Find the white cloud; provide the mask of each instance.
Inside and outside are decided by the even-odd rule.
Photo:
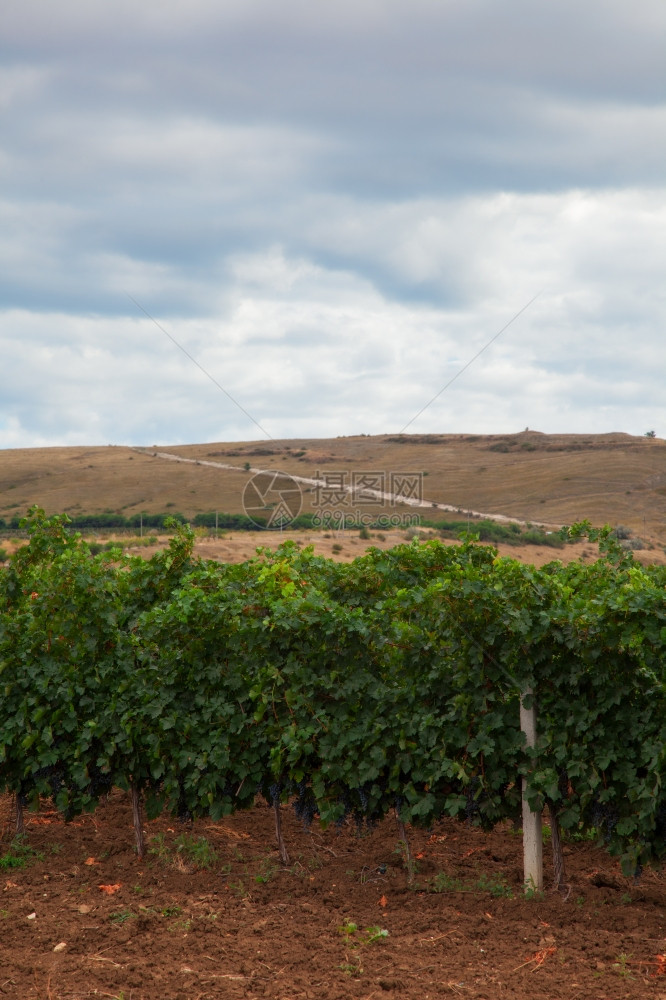
[[[557,196],[504,194],[452,204],[431,202],[397,207],[326,203],[330,226],[303,226],[302,242],[319,245],[309,256],[292,257],[280,246],[228,258],[223,308],[193,320],[163,315],[158,295],[169,274],[123,273],[129,262],[106,261],[114,283],[134,279],[137,299],[190,355],[275,437],[310,434],[398,431],[542,288],[542,294],[409,428],[415,431],[484,431],[533,427],[543,430],[626,430],[636,433],[666,420],[662,384],[666,347],[663,337],[664,301],[654,291],[658,261],[664,258],[665,207],[654,192],[575,192]],[[26,442],[40,421],[59,412],[52,440],[87,442],[93,429],[101,442],[180,441],[257,436],[259,432],[151,320],[132,308],[120,317],[6,314],[0,346],[13,382],[10,412],[20,409]],[[389,290],[402,269],[413,283],[426,280],[441,291],[440,301],[396,300],[365,273],[385,268]],[[321,264],[356,227],[357,267],[344,268]],[[464,302],[445,302],[446,266],[456,266],[456,287],[464,289]],[[16,440],[16,425],[0,433],[0,443]],[[21,406],[24,398],[39,399],[38,408]]]
[[[261,433],[127,297],[131,295],[274,436],[398,430],[540,290],[542,295],[412,424],[412,430],[625,430],[666,429],[663,399],[665,230],[663,56],[666,10],[660,0],[539,6],[525,1],[345,0],[306,5],[298,0],[144,4],[27,0],[4,11],[0,92],[5,119],[0,212],[0,447],[46,443],[180,441],[245,438]]]

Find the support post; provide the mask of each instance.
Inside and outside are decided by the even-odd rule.
[[[534,812],[530,809],[526,796],[526,778],[522,778],[523,855],[524,861],[524,881],[525,891],[543,890],[543,856],[542,833],[542,818],[540,812]],[[532,690],[528,688],[522,692],[520,704],[520,720],[521,730],[525,733],[527,746],[532,747],[536,745],[536,707],[533,700],[531,708],[527,709],[523,702],[524,697],[532,695]]]

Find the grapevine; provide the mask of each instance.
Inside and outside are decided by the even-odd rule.
[[[66,517],[48,518],[35,508],[25,522],[31,538],[0,574],[0,786],[29,808],[48,796],[67,819],[94,808],[113,785],[132,791],[140,854],[140,807],[153,817],[165,809],[182,818],[223,816],[252,806],[259,794],[276,813],[276,834],[281,842],[280,804],[290,801],[304,822],[374,824],[395,809],[399,830],[451,816],[485,828],[520,817],[522,776],[533,808],[548,808],[562,831],[592,831],[633,870],[664,853],[666,710],[663,668],[666,641],[665,570],[637,565],[629,555],[614,548],[608,532],[597,534],[607,553],[593,565],[527,567],[469,539],[459,546],[415,542],[386,552],[372,549],[350,564],[338,564],[288,543],[235,567],[193,558],[191,530],[180,524],[168,550],[146,561],[114,550],[93,555],[83,538],[68,531]],[[539,713],[539,740],[528,749],[518,723],[521,692],[533,690]]]

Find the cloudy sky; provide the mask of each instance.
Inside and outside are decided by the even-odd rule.
[[[0,448],[77,444],[148,444],[408,431],[412,432],[621,431],[666,435],[666,6],[662,0],[560,0],[536,4],[530,0],[143,0],[6,0],[0,20]]]

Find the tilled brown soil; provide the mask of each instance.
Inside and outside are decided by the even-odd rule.
[[[41,814],[27,816],[27,842],[36,853],[25,867],[6,867],[11,835],[11,800],[0,798],[0,888],[0,997],[57,1000],[104,996],[128,1000],[208,1000],[214,998],[426,1000],[439,997],[610,1000],[635,996],[666,1000],[665,877],[646,870],[639,883],[622,877],[615,862],[591,844],[569,843],[565,849],[570,887],[568,898],[550,892],[528,900],[521,893],[521,837],[507,827],[489,835],[449,820],[428,831],[410,830],[410,843],[419,865],[414,886],[409,887],[392,819],[359,836],[352,825],[338,831],[304,830],[287,805],[282,810],[291,860],[282,866],[275,845],[273,814],[265,805],[218,823],[202,821],[186,827],[167,817],[145,824],[150,851],[142,862],[135,857],[129,798],[118,790],[93,814],[66,825],[44,803]],[[211,867],[196,867],[194,853]]]

